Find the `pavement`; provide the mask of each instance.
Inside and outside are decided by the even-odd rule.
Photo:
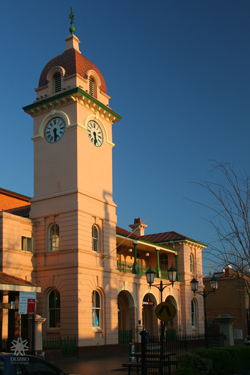
[[[58,361],[50,362],[57,366],[67,374],[86,375],[126,375],[129,369],[125,368],[121,368],[123,363],[129,363],[129,357],[127,353],[126,355],[122,355],[111,357],[103,357],[91,359],[83,359],[76,357],[63,358]]]

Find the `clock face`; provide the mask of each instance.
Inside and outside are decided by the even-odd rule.
[[[90,140],[93,144],[94,146],[99,147],[102,145],[103,141],[103,134],[101,129],[99,125],[94,121],[89,121],[87,127],[88,136]]]
[[[46,126],[44,136],[45,134],[45,139],[50,143],[55,143],[59,141],[62,137],[65,131],[65,123],[63,119],[59,117],[55,117],[50,120]]]

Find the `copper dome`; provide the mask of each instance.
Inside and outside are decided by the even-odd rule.
[[[45,86],[48,82],[46,78],[48,73],[53,67],[60,66],[64,68],[66,72],[64,76],[69,76],[78,73],[81,77],[86,78],[86,72],[89,70],[94,70],[98,75],[101,81],[101,85],[100,88],[102,92],[106,93],[106,85],[103,77],[101,73],[97,67],[93,63],[83,56],[77,51],[74,49],[70,49],[59,55],[50,60],[44,68],[41,74],[39,81],[39,87]]]

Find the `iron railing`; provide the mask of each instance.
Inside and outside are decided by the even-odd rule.
[[[76,337],[72,338],[69,337],[65,338],[52,338],[44,340],[43,341],[43,350],[58,349],[62,349],[62,354],[65,355],[75,355],[76,353],[77,341]]]
[[[118,339],[119,345],[124,346],[129,346],[129,345],[132,341],[132,330],[118,330]]]
[[[204,334],[198,335],[191,335],[177,334],[175,330],[169,331],[164,334],[163,345],[161,342],[159,337],[152,336],[146,339],[146,343],[144,345],[141,341],[141,353],[137,355],[133,355],[130,351],[129,355],[134,361],[140,363],[141,359],[141,366],[145,365],[147,374],[159,374],[166,375],[175,374],[177,364],[178,356],[188,351],[200,348],[206,348],[206,339]],[[208,337],[210,347],[222,347],[224,344],[224,336],[222,333],[214,334],[209,333]]]
[[[133,264],[119,261],[117,261],[117,267],[120,272],[128,273],[132,273],[133,268]],[[145,275],[146,270],[147,272],[148,267],[144,266],[138,266],[139,270],[139,275]],[[161,278],[163,279],[167,279],[168,281],[168,271],[162,270],[161,271]],[[157,274],[156,268],[152,268],[152,269],[155,273],[155,278]]]

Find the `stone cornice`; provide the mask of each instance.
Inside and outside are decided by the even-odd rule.
[[[178,241],[179,244],[184,244],[189,246],[193,248],[204,249],[202,248],[207,248],[207,245],[197,242],[186,239],[182,241]]]
[[[34,117],[41,114],[66,104],[74,102],[78,102],[90,109],[95,113],[104,118],[112,123],[120,120],[121,116],[90,95],[79,87],[75,87],[75,88],[64,91],[56,95],[51,96],[44,99],[39,100],[30,105],[23,107],[24,111]]]

